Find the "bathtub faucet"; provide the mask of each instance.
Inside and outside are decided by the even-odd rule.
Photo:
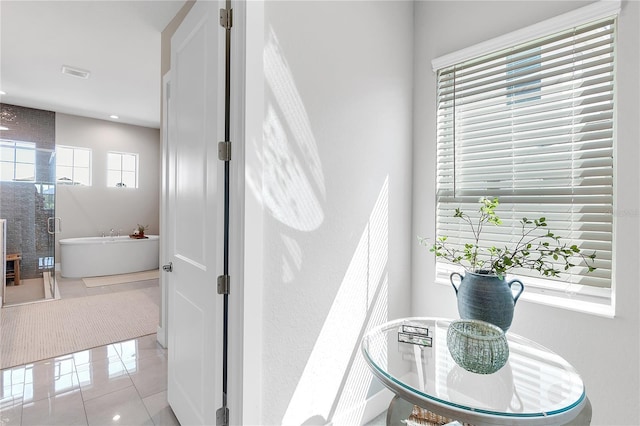
[[[115,232],[113,228],[112,229],[111,227],[109,236],[112,237],[113,237]]]

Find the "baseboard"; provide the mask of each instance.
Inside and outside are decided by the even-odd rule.
[[[165,350],[167,347],[167,345],[165,339],[165,332],[163,327],[159,326],[157,328],[157,341]]]
[[[360,404],[352,408],[352,410],[341,415],[337,416],[327,423],[327,426],[336,426],[345,424],[344,419],[351,419],[350,413],[355,410],[362,412],[362,418],[360,424],[364,425],[377,417],[388,409],[390,402],[394,395],[392,392],[385,388],[372,396]]]
[[[363,417],[363,423],[369,422],[387,410],[389,406],[390,402],[394,396],[394,393],[389,390],[385,388],[367,400],[368,402],[365,408],[365,411]]]

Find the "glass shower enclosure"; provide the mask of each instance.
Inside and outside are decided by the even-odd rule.
[[[4,104],[0,104],[0,219],[5,219],[5,252],[4,256],[5,268],[9,273],[3,283],[4,289],[3,304],[20,304],[56,298],[55,271],[55,234],[60,228],[59,220],[55,216],[55,178],[56,174],[55,153],[55,114],[51,112]]]

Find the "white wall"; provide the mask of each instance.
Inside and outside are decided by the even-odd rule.
[[[640,57],[638,48],[640,19],[640,2],[624,1],[620,17],[617,57],[617,147],[616,157],[618,180],[616,187],[615,281],[617,309],[615,319],[610,319],[519,301],[511,331],[533,339],[559,353],[577,368],[584,380],[588,396],[593,404],[593,425],[636,425],[640,423],[639,330],[638,254],[640,202],[638,163],[639,155],[638,147],[639,133],[638,125],[640,92],[638,82]],[[435,232],[434,202],[435,198],[435,92],[435,76],[431,68],[431,59],[580,7],[590,2],[567,1],[563,2],[522,1],[512,2],[475,1],[471,2],[445,1],[439,2],[417,2],[415,13],[415,116],[413,234],[433,237]],[[454,292],[451,287],[433,283],[434,259],[427,249],[413,245],[412,284],[413,314],[455,317],[457,312]]]
[[[56,204],[56,216],[61,218],[62,232],[56,235],[57,239],[77,237],[99,236],[101,232],[109,233],[109,229],[122,230],[124,234],[129,234],[137,224],[149,225],[148,234],[158,234],[159,230],[160,146],[159,129],[142,127],[64,114],[56,113],[56,145],[86,147],[92,149],[92,183],[91,187],[64,185],[57,185]],[[106,183],[106,164],[108,151],[139,153],[139,188],[107,188]],[[56,243],[56,256],[59,260],[59,245]]]
[[[256,325],[261,331],[253,342],[260,367],[245,379],[245,389],[260,389],[244,412],[262,413],[243,420],[252,424],[323,424],[329,421],[356,425],[370,416],[362,404],[368,396],[381,389],[364,365],[359,346],[360,337],[372,325],[409,314],[411,221],[412,2],[271,2],[247,2],[249,24],[263,27],[265,32],[249,42],[248,56],[246,170],[247,188],[245,254],[245,297],[260,306],[245,313],[247,330]]]

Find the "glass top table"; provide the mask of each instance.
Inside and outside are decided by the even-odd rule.
[[[365,359],[374,374],[387,387],[402,399],[443,416],[477,425],[511,424],[534,425],[568,424],[578,416],[588,403],[583,382],[574,368],[561,357],[548,349],[530,340],[509,332],[507,336],[509,347],[509,358],[504,367],[492,374],[478,374],[470,372],[457,365],[450,355],[446,341],[448,327],[452,320],[433,318],[406,318],[386,323],[372,330],[363,337],[362,350]],[[405,331],[422,333],[428,328],[428,339],[424,339],[421,334],[409,334],[416,343],[399,342],[399,332]],[[406,340],[407,334],[402,334],[402,340]]]

